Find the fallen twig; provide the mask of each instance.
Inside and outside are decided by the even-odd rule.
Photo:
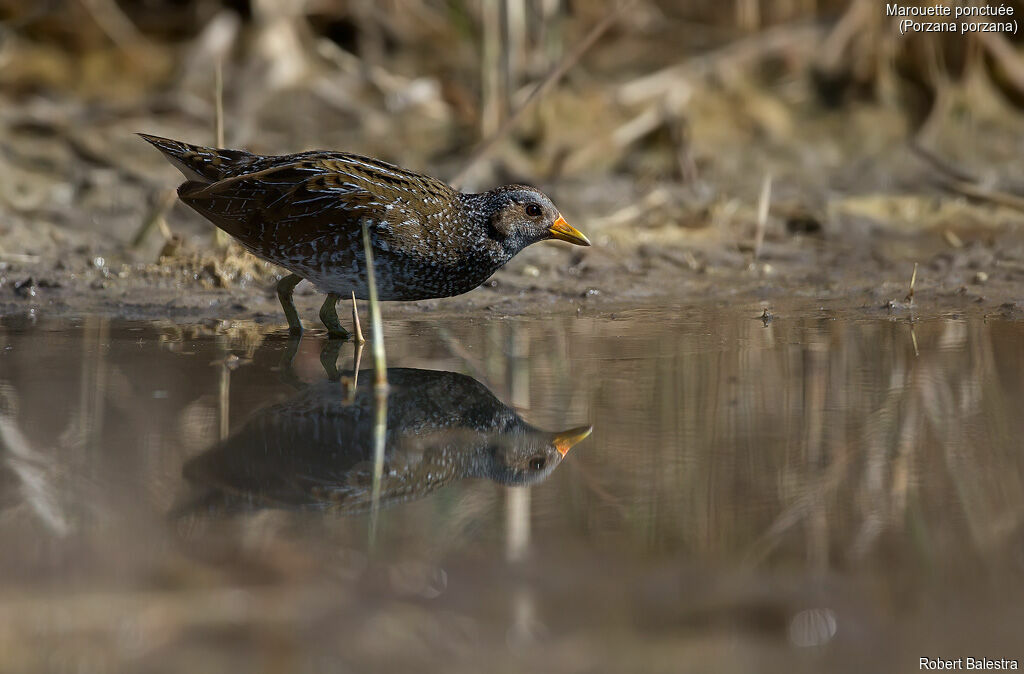
[[[943,177],[942,183],[943,187],[968,197],[997,204],[1024,211],[1024,197],[1010,193],[983,186],[975,177],[915,142],[910,144],[910,148],[913,154],[937,170]]]
[[[768,29],[744,39],[733,42],[725,46],[685,60],[634,80],[621,86],[617,93],[618,100],[624,104],[631,105],[653,98],[659,98],[689,79],[697,79],[727,69],[737,69],[751,61],[788,48],[799,48],[809,51],[813,50],[823,32],[821,26],[809,25],[785,25]]]
[[[939,156],[922,145],[915,139],[908,145],[913,154],[952,179],[959,181],[974,183],[979,183],[976,177],[954,165],[949,161]]]
[[[946,187],[965,196],[1024,211],[1024,197],[1009,193],[984,187],[977,184],[951,180],[945,183]]]

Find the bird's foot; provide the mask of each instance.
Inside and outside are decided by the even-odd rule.
[[[344,328],[341,325],[337,315],[336,306],[340,298],[336,293],[329,293],[320,310],[320,318],[328,331],[328,338],[333,340],[336,339],[345,340],[351,337],[350,333]]]

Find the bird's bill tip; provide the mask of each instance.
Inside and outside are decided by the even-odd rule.
[[[588,437],[592,433],[593,427],[589,425],[575,428],[555,434],[553,441],[555,447],[562,457],[566,455],[572,447]]]
[[[589,239],[581,232],[567,223],[563,217],[560,215],[549,229],[549,233],[552,238],[568,242],[576,245],[587,246],[591,245]]]

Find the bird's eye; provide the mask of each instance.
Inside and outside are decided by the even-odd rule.
[[[530,203],[526,205],[525,210],[526,214],[531,217],[539,217],[542,213],[542,209],[538,204],[534,203]]]
[[[546,465],[546,461],[545,457],[538,456],[530,459],[529,464],[530,469],[535,471],[539,471],[543,469]]]

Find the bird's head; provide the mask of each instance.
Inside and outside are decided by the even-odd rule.
[[[534,430],[520,434],[502,434],[488,447],[487,458],[483,469],[484,477],[506,485],[530,485],[541,481],[547,477],[561,461],[572,447],[590,435],[592,431],[592,426],[584,426],[557,433],[552,433]]]
[[[498,243],[509,256],[514,255],[527,246],[543,240],[556,239],[583,246],[591,246],[590,242],[585,235],[567,223],[549,197],[539,190],[524,185],[510,185],[474,196],[477,208],[482,208],[488,229],[487,236]]]

